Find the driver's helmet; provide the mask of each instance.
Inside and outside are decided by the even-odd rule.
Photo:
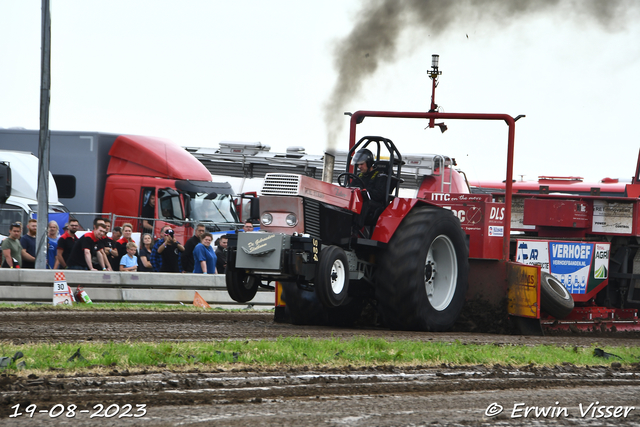
[[[361,163],[366,163],[367,167],[370,168],[372,167],[374,160],[373,154],[370,150],[366,149],[362,149],[357,151],[353,157],[351,164],[355,166]]]

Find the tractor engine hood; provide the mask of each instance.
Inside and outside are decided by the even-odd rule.
[[[265,175],[265,178],[261,194],[264,196],[274,195],[275,196],[300,196],[316,200],[337,207],[350,210],[354,212],[359,212],[362,201],[362,197],[359,189],[351,188],[346,188],[302,175],[282,173],[270,173]]]

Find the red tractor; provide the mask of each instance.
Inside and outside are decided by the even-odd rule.
[[[277,301],[284,301],[291,321],[302,324],[315,323],[335,325],[350,324],[359,318],[366,301],[373,301],[385,324],[394,329],[441,331],[451,328],[466,308],[492,320],[503,321],[508,312],[523,333],[539,333],[543,311],[559,320],[573,312],[574,301],[565,283],[541,263],[516,262],[517,240],[511,236],[512,182],[515,123],[518,119],[505,114],[467,114],[438,112],[434,101],[438,67],[435,60],[430,73],[433,83],[431,110],[427,112],[358,111],[351,115],[349,149],[345,172],[339,176],[337,185],[300,175],[281,173],[267,174],[259,201],[261,232],[238,234],[229,238],[226,278],[228,293],[237,302],[249,302],[263,283],[277,282]],[[506,122],[508,128],[506,185],[503,195],[472,194],[463,175],[454,170],[455,161],[445,156],[429,154],[407,162],[392,140],[377,136],[356,137],[357,126],[367,117],[427,120],[429,128],[445,126],[435,120],[490,120]],[[384,184],[384,202],[375,203],[351,164],[352,158],[363,148],[373,152],[372,166]],[[586,233],[580,247],[571,246],[567,251],[589,259],[578,278],[570,277],[584,285],[594,274],[595,242],[586,242]],[[402,169],[410,170],[417,182],[417,196],[412,198],[400,197],[399,188],[405,176]],[[535,240],[550,245],[561,244],[562,232],[558,231],[553,240]],[[599,266],[608,270],[609,255],[601,250]],[[606,286],[606,274],[591,281],[596,286]]]

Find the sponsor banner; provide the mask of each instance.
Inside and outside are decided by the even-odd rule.
[[[542,271],[549,272],[548,242],[544,241],[519,241],[517,243],[516,261],[525,264],[537,266],[541,267]]]
[[[504,226],[489,226],[488,229],[488,235],[491,236],[503,237],[504,235]]]
[[[633,203],[614,202],[610,202],[603,200],[594,200],[593,205],[593,216],[592,231],[597,232],[623,234],[631,234],[633,223]]]
[[[603,280],[608,278],[610,243],[602,243],[565,242],[555,241],[522,240],[517,241],[516,261],[528,265],[540,266],[542,270],[555,276],[567,289],[571,294],[586,294],[588,289],[592,289]]]
[[[610,244],[596,244],[595,247],[594,272],[594,278],[599,279],[604,279],[608,278],[608,267]]]
[[[550,270],[560,281],[567,289],[571,294],[585,294],[590,270],[594,244],[590,243],[566,242],[549,242],[550,250]]]

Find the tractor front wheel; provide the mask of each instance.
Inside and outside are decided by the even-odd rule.
[[[398,329],[433,331],[444,331],[450,329],[458,318],[464,304],[468,283],[468,252],[464,233],[461,228],[459,220],[448,210],[435,207],[417,207],[406,216],[391,239],[386,250],[378,259],[378,268],[376,274],[376,298],[383,318],[391,328]]]
[[[317,263],[314,285],[318,298],[324,307],[329,308],[338,307],[347,299],[349,279],[349,266],[347,256],[344,250],[336,246],[327,246],[320,252],[318,264]]]
[[[231,298],[238,303],[245,303],[252,300],[256,295],[258,287],[258,279],[254,276],[247,275],[244,270],[232,268],[227,268],[225,275],[225,278],[227,290]]]

